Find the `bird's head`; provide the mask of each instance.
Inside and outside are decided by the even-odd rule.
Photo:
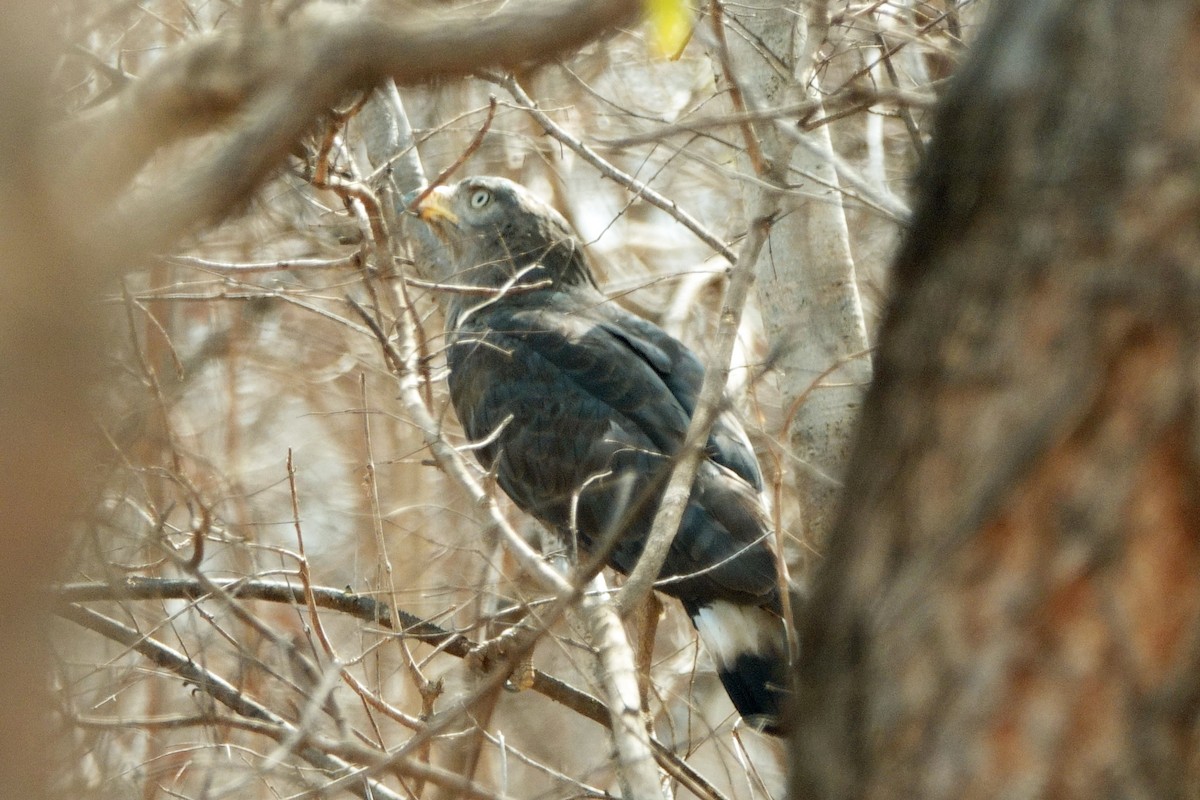
[[[580,243],[567,222],[559,213],[521,186],[503,177],[470,177],[453,185],[436,187],[416,206],[415,211],[450,249],[459,271],[455,278],[458,283],[494,288],[510,284],[518,286],[548,281],[556,289],[596,285]]]

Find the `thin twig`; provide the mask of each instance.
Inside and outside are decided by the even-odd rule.
[[[900,113],[918,157],[918,161],[923,160],[925,149],[920,130],[910,110],[902,107]],[[886,41],[881,33],[876,33],[874,37],[882,54],[881,59],[889,79],[894,86],[899,86],[899,78],[891,57],[887,49]]]
[[[636,196],[643,199],[667,213],[731,263],[736,262],[736,254],[720,239],[676,203],[653,189],[643,182],[619,169],[553,121],[530,97],[516,79],[510,75],[502,77],[481,72],[481,77],[506,89],[513,97],[519,106],[532,115],[548,134],[568,147],[597,169],[605,176],[623,186]]]
[[[227,596],[293,605],[304,603],[309,593],[318,607],[334,611],[399,632],[454,657],[465,658],[477,650],[477,643],[456,632],[447,630],[401,609],[390,607],[372,597],[334,588],[314,585],[306,589],[290,582],[247,579],[170,579],[130,577],[117,584],[97,582],[65,584],[52,591],[55,598],[64,604],[127,600],[170,599],[200,600],[212,596],[214,586]],[[532,673],[531,690],[606,728],[611,726],[609,711],[600,700],[536,668]],[[650,737],[655,757],[662,768],[699,797],[709,800],[727,800],[724,796],[662,742]]]
[[[493,297],[504,296],[545,289],[554,282],[549,278],[529,283],[523,283],[511,285],[511,281],[500,287],[479,286],[466,284],[451,284],[440,282],[425,281],[413,278],[405,278],[406,283],[417,288],[422,288],[434,291],[460,295]]]
[[[922,109],[932,108],[937,98],[931,93],[899,89],[881,89],[868,92],[851,87],[838,96],[835,102],[810,99],[779,107],[702,117],[665,124],[648,131],[613,139],[596,139],[598,143],[617,149],[656,142],[680,134],[696,134],[708,130],[764,121],[805,119],[807,115],[824,107],[828,114],[820,120],[804,122],[805,130],[830,120],[831,115],[864,110],[883,104]]]
[[[725,34],[725,24],[721,0],[711,0],[710,7],[711,23],[716,42],[719,61],[724,76],[729,85],[730,99],[736,113],[744,114],[747,110],[741,87],[735,75]],[[746,147],[747,156],[756,175],[763,176],[767,168],[764,159],[761,146],[751,121],[743,120],[740,125]]]
[[[489,97],[488,113],[483,124],[463,152],[447,167],[440,172],[407,206],[407,210],[411,211],[417,207],[437,186],[441,185],[456,171],[479,149],[493,121],[497,107],[497,102],[494,95]]]
[[[333,259],[301,258],[253,263],[235,263],[218,261],[191,256],[168,255],[165,260],[169,263],[217,273],[243,275],[284,271],[290,272],[357,269],[362,267],[362,254],[357,251],[347,256]]]
[[[289,737],[298,733],[295,726],[212,672],[181,653],[133,629],[95,611],[73,604],[61,604],[55,610],[58,615],[136,651],[157,665],[178,675],[238,714],[274,725]],[[345,775],[352,765],[309,744],[298,748],[296,752],[303,759],[333,776]],[[346,788],[365,799],[404,800],[385,786],[367,777],[346,783]]]
[[[318,606],[312,593],[312,583],[303,536],[299,507],[299,501],[296,483],[296,473],[292,450],[289,446],[287,453],[286,468],[293,520],[293,526],[296,536],[299,556],[298,567],[299,575],[304,593],[304,603],[309,612],[309,621],[326,655],[336,666],[338,662],[333,646],[328,637],[317,613]]]
[[[844,181],[850,188],[834,184],[810,173],[805,173],[806,177],[878,211],[888,218],[902,225],[907,223],[911,210],[907,204],[885,187],[874,185],[863,177],[860,172],[831,150],[823,148],[795,126],[777,119],[774,125],[783,135],[831,164],[839,181]]]
[[[714,345],[705,365],[705,375],[684,442],[676,455],[669,480],[641,555],[615,602],[622,616],[627,616],[642,603],[658,578],[687,506],[697,470],[703,458],[710,429],[720,411],[729,371],[729,364],[747,297],[754,280],[754,266],[767,237],[776,207],[777,195],[764,189],[759,193],[752,225],[734,267],[726,290]]]

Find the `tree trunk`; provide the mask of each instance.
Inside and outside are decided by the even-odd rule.
[[[92,441],[93,429],[85,387],[101,355],[94,347],[97,288],[90,273],[78,268],[87,255],[71,248],[69,235],[78,221],[53,204],[54,187],[46,184],[49,75],[54,55],[50,15],[38,2],[9,3],[0,19],[0,188],[0,443],[0,510],[0,643],[0,732],[0,797],[43,798],[50,770],[45,751],[54,727],[49,720],[47,624],[49,607],[44,588],[59,567],[65,532],[80,486],[82,458]]]
[[[793,798],[1195,797],[1200,679],[1200,433],[1196,419],[1200,302],[1200,8],[1193,2],[1128,3],[1116,0],[997,0],[991,18],[940,111],[914,223],[896,264],[893,292],[844,499],[803,630]]]
[[[788,412],[787,443],[796,463],[795,474],[806,542],[823,542],[831,524],[863,392],[871,374],[866,331],[838,177],[832,163],[833,146],[828,125],[807,134],[818,147],[805,149],[767,123],[756,126],[755,132],[767,168],[762,177],[782,185],[797,183],[803,194],[788,194],[756,266],[757,294],[764,325],[780,377],[783,400]],[[773,0],[751,6],[729,6],[724,13],[731,23],[726,36],[733,75],[749,109],[777,108],[805,99],[819,99],[817,90],[805,91],[806,79],[829,25],[826,3],[805,4],[802,17],[791,0]],[[746,184],[746,197],[763,190],[757,185]]]

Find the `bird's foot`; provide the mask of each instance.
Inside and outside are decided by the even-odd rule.
[[[533,666],[533,644],[536,633],[521,623],[506,630],[494,637],[479,643],[467,654],[466,661],[471,669],[482,674],[487,674],[499,669],[509,670],[510,675],[504,686],[511,691],[522,691],[532,687],[534,680],[535,670]]]

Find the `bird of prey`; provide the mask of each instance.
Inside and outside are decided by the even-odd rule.
[[[703,365],[687,347],[652,323],[617,306],[599,290],[580,241],[560,214],[519,185],[498,177],[475,177],[429,192],[415,210],[448,247],[457,282],[480,290],[454,294],[447,307],[449,385],[451,400],[476,456],[514,503],[586,554],[601,554],[614,569],[628,575],[640,556],[675,455],[683,444],[703,378]],[[776,557],[769,545],[770,525],[762,500],[763,480],[754,452],[738,419],[726,410],[713,426],[681,523],[655,587],[680,600],[716,664],[720,678],[740,715],[755,727],[779,734],[788,662]]]

